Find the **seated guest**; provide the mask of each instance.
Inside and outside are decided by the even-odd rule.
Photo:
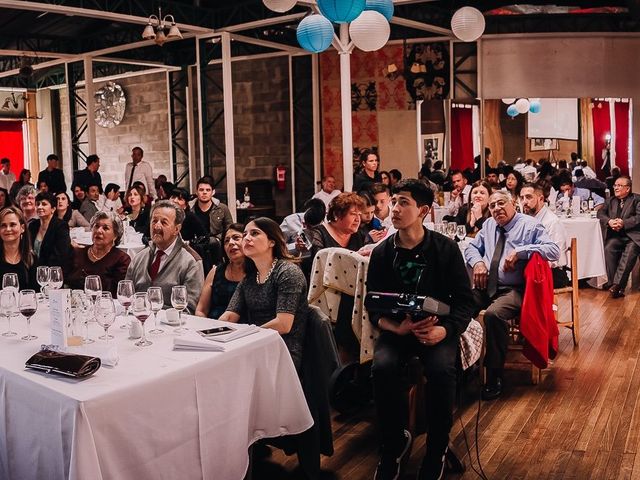
[[[230,225],[224,236],[223,247],[223,259],[221,263],[210,270],[205,280],[195,314],[199,316],[217,319],[225,312],[238,284],[245,276],[245,256],[242,249],[242,242],[244,226],[238,222]]]
[[[568,204],[570,209],[573,196],[579,197],[581,201],[588,201],[590,197],[594,202],[595,211],[602,208],[605,200],[600,196],[587,189],[576,187],[569,176],[562,176],[560,180],[560,192],[558,195],[556,203],[556,208],[559,212]]]
[[[150,229],[152,244],[137,254],[129,266],[125,278],[133,281],[137,292],[145,291],[151,286],[157,286],[162,287],[165,306],[171,307],[171,290],[174,285],[183,285],[187,287],[188,297],[188,307],[191,312],[195,311],[200,294],[204,279],[202,260],[180,237],[180,232],[185,215],[182,209],[170,201],[163,200],[155,203],[151,210]]]
[[[22,169],[19,176],[18,180],[14,182],[11,186],[9,190],[10,197],[15,200],[20,189],[25,186],[32,186],[34,185],[30,182],[31,178],[31,173],[29,169]]]
[[[111,211],[120,214],[123,212],[123,207],[121,199],[119,194],[120,186],[114,183],[109,183],[105,188],[104,193],[105,197],[104,202],[101,206],[101,211]]]
[[[45,182],[47,181],[39,181],[37,185],[37,188],[39,192],[43,192],[44,193],[49,192],[49,188],[47,183]]]
[[[4,188],[0,187],[0,210],[7,207],[12,206],[11,197],[10,199],[9,192]]]
[[[628,176],[622,175],[617,177],[613,186],[614,195],[607,199],[603,207],[598,213],[598,217],[602,226],[605,230],[605,241],[604,245],[607,280],[605,287],[609,289],[612,298],[623,298],[628,278],[636,262],[640,249],[640,196],[631,192],[632,185],[631,180]]]
[[[80,212],[71,208],[69,196],[66,192],[56,194],[57,204],[56,212],[58,219],[65,221],[68,224],[69,228],[80,227],[89,227],[90,224]]]
[[[154,180],[154,184],[156,191],[158,191],[161,185],[166,182],[168,181],[166,175],[162,174],[158,175]]]
[[[385,238],[388,230],[379,219],[375,218],[375,201],[370,193],[365,191],[357,193],[362,198],[364,205],[360,213],[361,222],[360,229],[366,236],[367,240],[371,239],[371,242],[376,243]]]
[[[117,213],[100,211],[91,220],[92,244],[89,248],[74,248],[71,273],[67,275],[66,282],[72,289],[83,289],[85,278],[89,275],[100,275],[102,283],[102,290],[112,292],[113,299],[117,297],[117,286],[119,281],[124,279],[131,259],[127,253],[117,248],[123,234],[123,225]]]
[[[280,226],[287,244],[295,242],[300,232],[305,228],[312,228],[320,224],[325,219],[326,213],[325,203],[317,197],[313,197],[304,203],[303,208],[303,212],[296,212],[284,218]]]
[[[71,203],[71,207],[75,210],[79,210],[82,204],[86,197],[87,193],[87,188],[83,185],[77,185],[72,189],[73,191],[74,199]]]
[[[37,260],[31,246],[29,235],[24,217],[22,213],[18,208],[12,206],[0,210],[0,244],[2,256],[0,258],[0,279],[6,273],[17,273],[20,289],[31,289],[38,290],[38,285],[36,279]]]
[[[181,231],[181,236],[183,240],[190,242],[194,239],[200,237],[208,237],[208,232],[196,216],[190,210],[189,201],[191,196],[188,191],[182,188],[174,188],[171,192],[171,196],[170,200],[185,211],[185,219]]]
[[[451,172],[451,181],[452,189],[449,203],[447,206],[449,215],[456,216],[460,208],[465,204],[469,202],[469,195],[471,191],[471,185],[468,184],[468,180],[462,172],[458,170]]]
[[[32,247],[38,258],[38,266],[61,266],[66,275],[70,263],[72,252],[69,231],[69,227],[67,223],[59,219],[55,213],[57,202],[53,194],[41,192],[35,197],[38,219],[34,219],[28,226]]]
[[[158,200],[165,199],[170,199],[172,192],[176,187],[173,183],[166,181],[160,184],[156,189],[158,196]]]
[[[79,212],[83,215],[86,220],[90,222],[93,217],[100,209],[100,187],[97,185],[92,185],[88,187],[87,194],[85,198],[79,208]]]
[[[600,196],[604,195],[604,192],[607,187],[606,183],[601,181],[594,177],[588,177],[585,173],[580,167],[575,170],[575,177],[574,186],[580,188],[590,190],[599,194],[602,193]]]
[[[465,261],[473,270],[474,297],[478,312],[485,308],[486,347],[485,366],[487,370],[487,382],[482,391],[482,399],[493,400],[502,394],[502,380],[509,335],[508,322],[519,314],[522,303],[524,283],[523,272],[527,261],[535,251],[548,261],[555,261],[559,259],[560,250],[546,232],[543,226],[530,216],[517,213],[512,199],[508,192],[498,191],[492,194],[489,201],[489,208],[492,218],[486,220],[482,228],[466,249],[464,253]]]
[[[146,188],[144,183],[140,181],[137,181],[132,184],[132,187],[136,187],[141,194],[142,194],[143,204],[144,205],[150,208],[153,202],[153,198],[147,194]]]
[[[377,183],[370,186],[370,191],[373,197],[375,208],[374,210],[375,216],[382,224],[386,228],[392,227],[391,216],[391,207],[390,209],[391,202],[390,187],[381,183]]]
[[[385,185],[389,186],[390,184],[389,172],[387,171],[381,171],[380,174],[381,181],[379,182]]]
[[[517,203],[519,199],[521,189],[524,183],[524,179],[521,173],[515,170],[506,175],[504,182],[504,190],[510,193],[512,200]]]
[[[561,288],[569,285],[569,280],[565,268],[567,264],[566,251],[568,247],[568,243],[564,227],[558,218],[546,205],[545,201],[544,186],[539,182],[534,183],[528,183],[523,186],[521,190],[521,201],[524,213],[533,217],[544,226],[546,231],[550,237],[558,246],[560,254],[558,262],[550,262],[550,266],[552,270],[554,288]]]
[[[396,185],[402,178],[402,173],[397,169],[393,169],[389,171],[389,186],[392,187]]]
[[[489,168],[486,172],[486,176],[485,178],[486,182],[490,185],[492,190],[496,190],[500,188],[499,183],[500,183],[498,170],[495,168]]]
[[[29,223],[38,217],[36,210],[36,204],[35,200],[37,192],[33,185],[24,185],[18,192],[16,196],[16,202],[23,214],[26,222]]]
[[[616,166],[615,166],[611,168],[611,175],[607,177],[606,176],[605,183],[607,184],[607,188],[612,192],[613,192],[614,184],[616,179],[620,177],[621,173],[620,168]]]
[[[325,204],[325,208],[328,208],[330,201],[336,196],[341,193],[336,187],[335,177],[331,175],[326,175],[322,178],[321,185],[321,190],[315,194],[311,197],[315,199],[320,199]]]
[[[290,353],[296,369],[300,371],[304,340],[306,321],[308,313],[307,292],[307,284],[304,276],[289,254],[282,234],[277,223],[265,217],[260,217],[248,223],[245,228],[242,243],[243,252],[248,258],[246,276],[238,285],[226,311],[220,316],[220,320],[253,324],[275,330],[280,333]]]
[[[128,191],[125,199],[128,206],[124,210],[126,213],[131,226],[135,229],[135,231],[144,235],[149,235],[149,228],[150,208],[144,204],[144,193],[140,187],[141,186],[132,186],[130,190]]]
[[[456,224],[461,225],[465,225],[466,231],[468,236],[475,236],[482,227],[485,220],[491,216],[488,208],[489,198],[492,192],[492,188],[488,182],[484,181],[478,181],[473,184],[469,197],[469,202],[461,207],[455,219]]]

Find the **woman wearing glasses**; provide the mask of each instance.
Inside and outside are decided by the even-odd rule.
[[[36,279],[36,258],[32,250],[29,235],[24,217],[21,211],[16,207],[11,206],[0,210],[0,247],[1,251],[0,264],[0,279],[6,273],[17,273],[20,289],[39,289]]]

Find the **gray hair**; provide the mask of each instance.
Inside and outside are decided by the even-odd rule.
[[[114,230],[115,236],[115,241],[114,246],[119,244],[124,232],[124,227],[122,222],[120,218],[116,213],[112,212],[103,211],[99,211],[91,218],[90,223],[90,227],[92,231],[94,227],[98,221],[103,220],[110,220],[112,224]]]
[[[26,196],[32,195],[35,197],[38,193],[36,189],[33,185],[24,185],[24,186],[20,188],[20,189],[16,195],[16,201],[18,205],[19,205],[23,198],[28,197]]]
[[[185,218],[185,211],[181,208],[169,200],[160,200],[155,203],[151,208],[150,217],[152,217],[155,210],[159,208],[164,208],[173,210],[175,213],[175,221],[176,225],[180,225],[184,222]]]
[[[513,203],[515,201],[510,193],[510,192],[503,190],[496,190],[490,195],[490,199],[493,197],[501,197],[508,201],[509,202]]]

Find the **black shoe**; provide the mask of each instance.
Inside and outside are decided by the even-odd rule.
[[[440,480],[444,477],[444,473],[446,462],[446,458],[448,450],[448,446],[444,452],[436,454],[431,453],[428,451],[423,460],[417,475],[417,480]]]
[[[412,438],[410,432],[404,429],[405,443],[401,452],[397,457],[383,453],[376,469],[374,476],[374,480],[398,480],[402,469],[411,452]]]
[[[502,379],[498,377],[493,380],[492,382],[488,383],[484,386],[482,391],[481,396],[483,400],[488,401],[494,400],[501,396],[502,392]]]
[[[607,282],[603,284],[601,288],[603,289],[601,290],[609,290],[612,286],[613,285],[609,282]]]
[[[624,297],[625,295],[621,289],[616,289],[618,290],[611,290],[610,297],[614,299],[616,299]]]

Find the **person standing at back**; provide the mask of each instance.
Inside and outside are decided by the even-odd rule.
[[[10,158],[3,158],[0,161],[0,188],[4,188],[9,192],[13,184],[16,180],[15,174],[10,171]]]
[[[39,172],[37,184],[40,185],[41,182],[45,182],[48,187],[48,192],[54,195],[61,192],[66,192],[67,188],[63,172],[58,167],[59,157],[55,154],[49,154],[47,157],[47,168]]]
[[[220,243],[223,233],[233,221],[228,207],[213,196],[215,191],[212,177],[206,176],[199,179],[197,183],[197,200],[194,206],[193,211],[200,221],[207,229],[211,237],[215,237]]]
[[[132,162],[127,163],[125,170],[125,179],[126,191],[129,191],[135,182],[138,181],[144,184],[147,193],[153,198],[157,197],[153,175],[153,170],[151,164],[144,160],[143,161],[144,152],[142,148],[137,146],[132,149],[132,155],[131,153]]]

